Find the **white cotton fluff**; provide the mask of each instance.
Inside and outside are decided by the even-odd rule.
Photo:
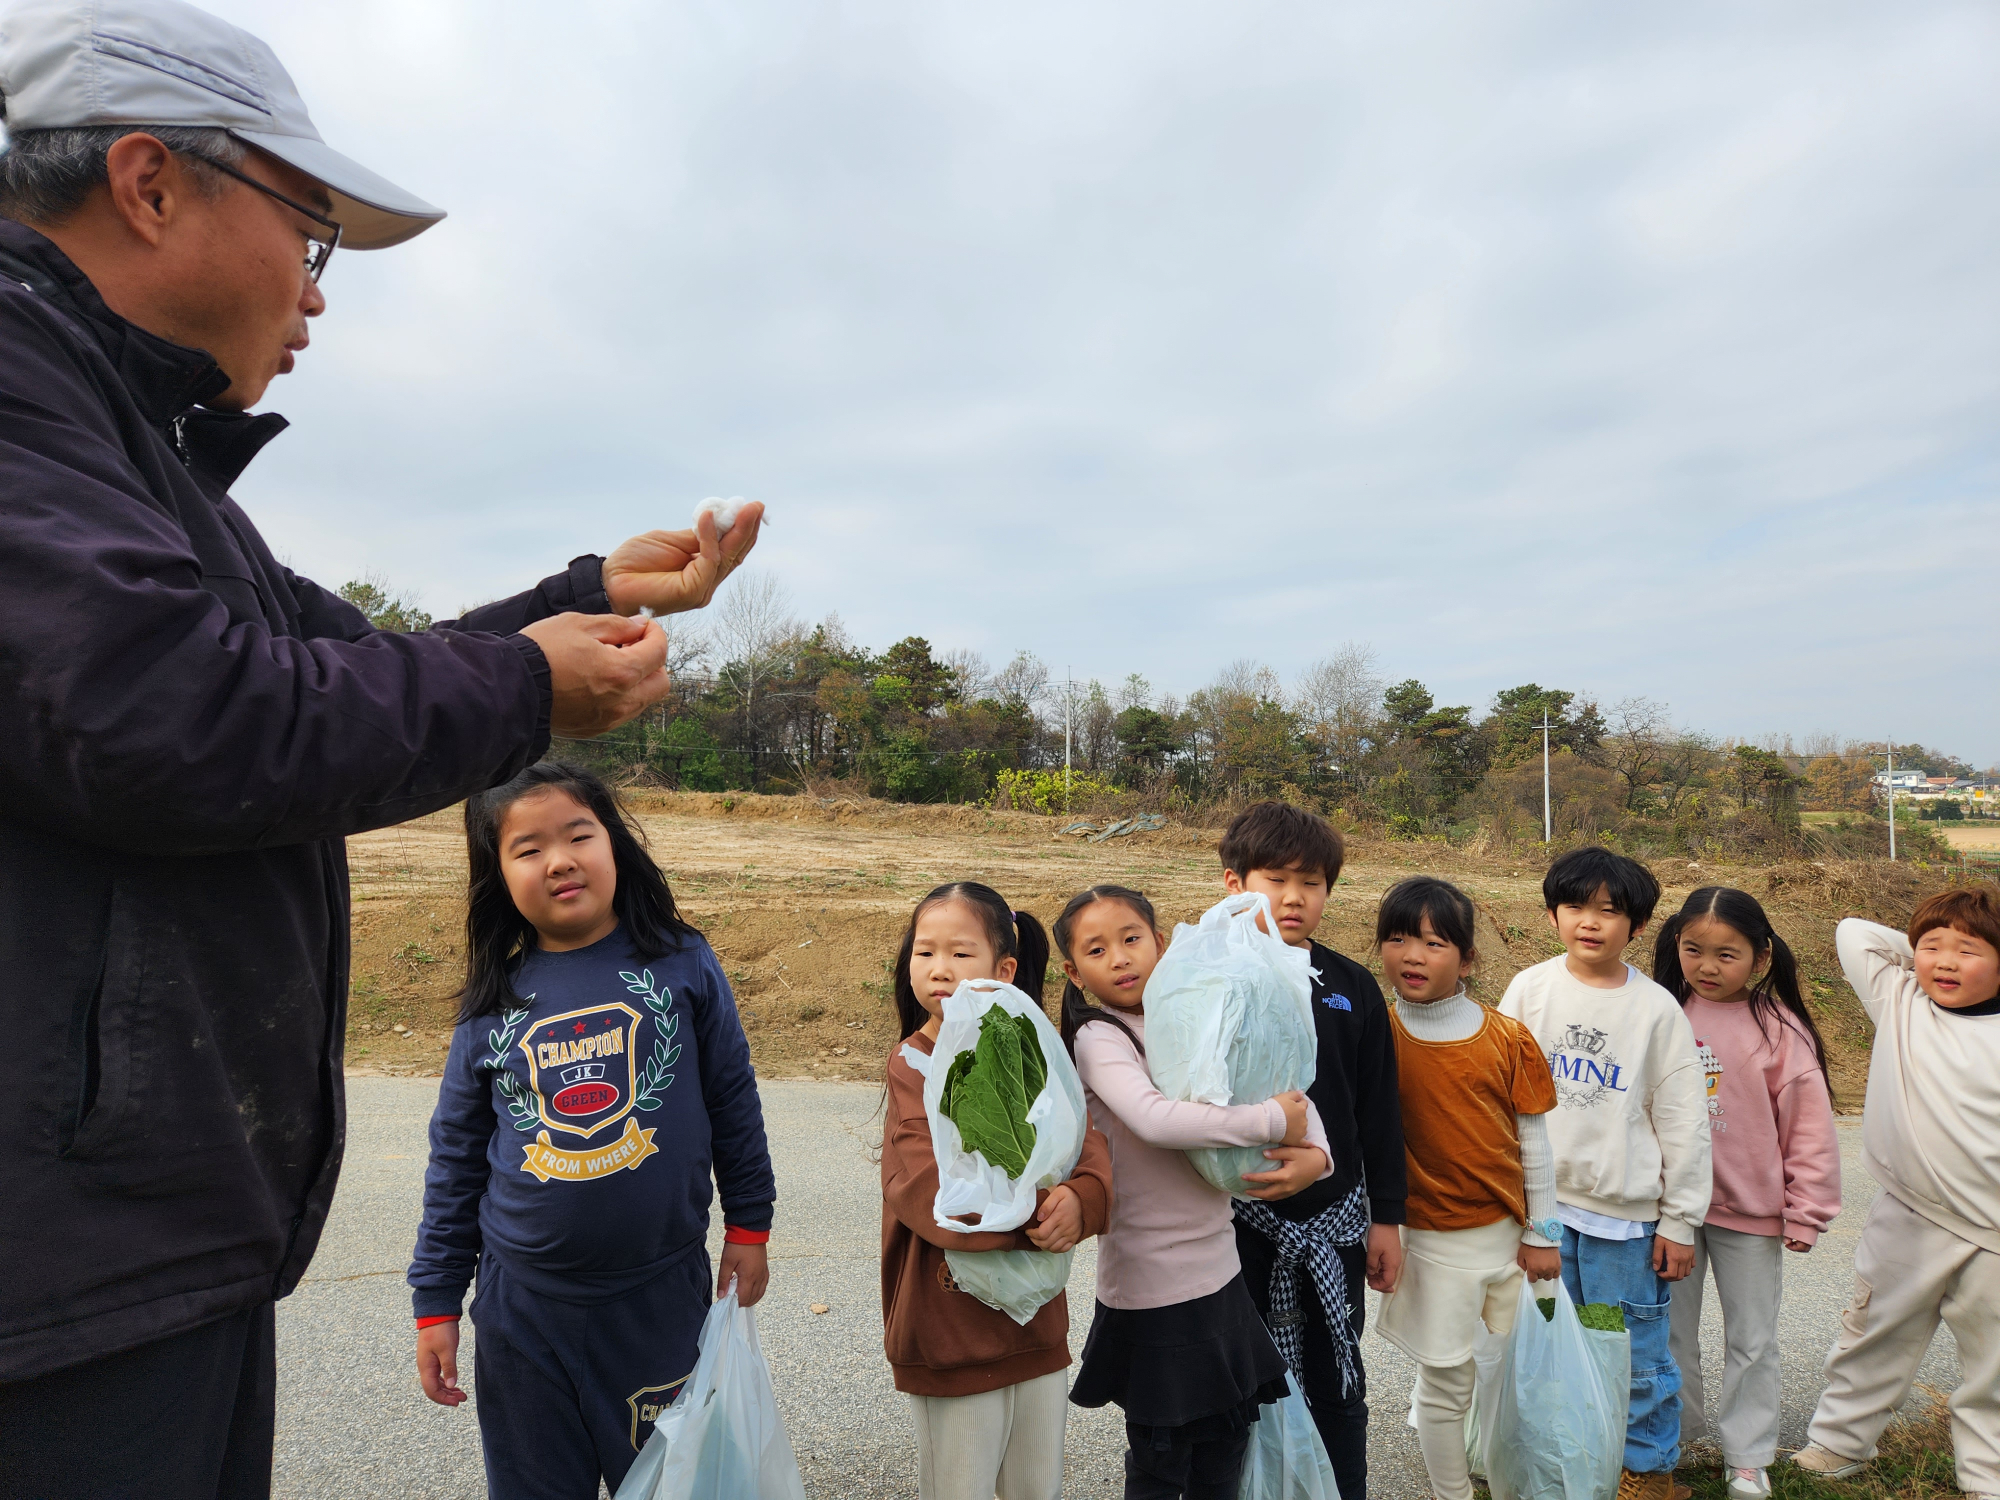
[[[695,509],[694,520],[697,531],[700,517],[705,513],[713,513],[718,536],[726,534],[732,529],[739,514],[748,502],[743,496],[725,498],[707,496]]]

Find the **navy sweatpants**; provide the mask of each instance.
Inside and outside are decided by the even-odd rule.
[[[696,1363],[699,1332],[712,1295],[710,1263],[705,1249],[699,1248],[649,1283],[613,1300],[585,1303],[561,1301],[529,1290],[490,1254],[482,1256],[470,1315],[476,1330],[474,1394],[491,1500],[598,1500],[600,1478],[613,1493]]]

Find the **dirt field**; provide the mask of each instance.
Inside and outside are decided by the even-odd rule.
[[[1191,920],[1220,894],[1214,830],[1173,828],[1095,845],[1056,836],[1053,819],[972,809],[818,803],[806,798],[661,794],[639,801],[640,820],[684,910],[714,943],[736,992],[757,1065],[766,1076],[875,1079],[895,1039],[887,972],[909,912],[922,892],[949,878],[983,879],[1047,921],[1077,888],[1106,879],[1146,890],[1168,922]],[[460,817],[453,811],[352,839],[355,948],[348,1054],[350,1072],[436,1073],[449,1037],[462,956],[464,857]],[[1832,1057],[1836,1103],[1857,1110],[1865,1085],[1868,1027],[1833,958],[1831,928],[1840,915],[1865,915],[1900,925],[1920,895],[1944,883],[1939,874],[1877,864],[1732,868],[1661,862],[1664,916],[1697,884],[1732,883],[1757,894],[1797,950]],[[1537,855],[1356,840],[1319,933],[1320,939],[1371,964],[1373,914],[1382,891],[1409,873],[1438,873],[1459,883],[1481,906],[1482,963],[1473,992],[1491,1004],[1517,970],[1558,951],[1541,905]],[[1641,941],[1628,957],[1649,968],[1650,945]]]
[[[2000,855],[2000,821],[1980,820],[1955,823],[1939,823],[1938,828],[1940,833],[1954,849],[1964,853],[1988,856]]]

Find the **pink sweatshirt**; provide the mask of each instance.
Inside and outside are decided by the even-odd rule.
[[[1218,1292],[1240,1272],[1230,1198],[1198,1175],[1184,1152],[1191,1148],[1266,1145],[1281,1142],[1286,1131],[1282,1109],[1274,1102],[1233,1106],[1171,1101],[1158,1091],[1131,1040],[1111,1025],[1094,1021],[1078,1031],[1073,1049],[1092,1121],[1110,1142],[1114,1193],[1109,1224],[1098,1242],[1096,1298],[1112,1308],[1141,1309],[1173,1305]],[[1322,1121],[1308,1101],[1307,1142],[1327,1155],[1325,1176],[1331,1173],[1331,1155]],[[1143,1040],[1143,1014],[1118,1013]]]
[[[1696,1037],[1699,1058],[1707,1077],[1714,1187],[1706,1223],[1746,1233],[1786,1237],[1812,1244],[1841,1207],[1840,1157],[1828,1090],[1808,1037],[1788,1018],[1769,1020],[1770,1036],[1761,1031],[1748,1002],[1716,1003],[1694,995],[1683,1008]]]

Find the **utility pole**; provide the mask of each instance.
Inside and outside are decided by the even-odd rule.
[[[1887,742],[1887,779],[1888,835],[1889,857],[1892,861],[1896,861],[1895,788],[1893,762],[1893,736]]]
[[[1544,841],[1545,845],[1552,843],[1552,822],[1550,784],[1550,731],[1551,727],[1546,705],[1541,727],[1543,738],[1544,823],[1545,827]]]
[[[1064,757],[1065,817],[1071,812],[1071,755],[1073,732],[1073,708],[1074,696],[1073,667],[1066,667],[1065,706],[1065,752]]]

